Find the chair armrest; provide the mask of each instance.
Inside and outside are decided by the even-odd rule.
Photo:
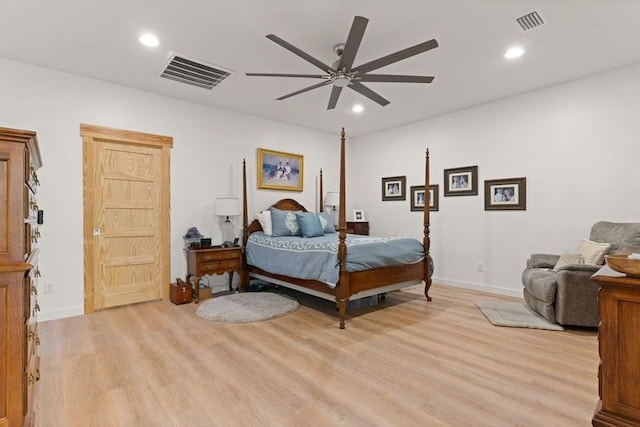
[[[549,254],[532,254],[527,261],[527,268],[554,268],[557,262],[561,255]]]
[[[603,265],[589,264],[570,264],[562,267],[557,270],[557,272],[564,271],[584,271],[588,272],[592,274],[598,271],[602,266]]]

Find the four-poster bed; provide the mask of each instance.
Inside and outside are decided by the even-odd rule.
[[[340,154],[340,197],[338,221],[337,263],[337,282],[333,287],[323,280],[294,277],[276,272],[272,269],[267,271],[252,264],[251,257],[246,255],[251,234],[262,231],[259,220],[253,220],[250,225],[248,219],[246,169],[246,162],[243,162],[243,245],[245,249],[245,266],[246,270],[244,287],[250,276],[330,300],[335,300],[338,305],[340,328],[345,328],[345,319],[348,301],[388,292],[421,283],[425,284],[424,293],[427,300],[431,301],[428,291],[431,285],[431,271],[429,252],[430,243],[429,230],[429,210],[427,202],[424,210],[423,239],[422,244],[414,239],[403,239],[415,241],[419,248],[418,258],[408,261],[406,257],[388,261],[388,265],[357,271],[349,271],[354,269],[352,261],[355,256],[357,246],[364,246],[352,242],[358,238],[351,235],[347,238],[346,232],[345,197],[346,191],[345,176],[345,132],[342,128]],[[302,213],[308,211],[293,199],[282,199],[269,208],[277,210]],[[429,153],[427,149],[425,161],[425,189],[429,189]],[[392,258],[401,252],[402,247],[396,245],[394,249],[387,249],[387,257]],[[283,259],[283,263],[292,262],[283,251],[275,254]],[[320,211],[322,211],[322,170],[320,176]],[[262,239],[260,243],[265,243],[264,232],[253,237]],[[384,244],[389,248],[394,247],[388,237]],[[315,238],[303,238],[307,242]],[[351,258],[347,258],[348,247]]]

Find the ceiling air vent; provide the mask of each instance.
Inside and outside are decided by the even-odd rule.
[[[520,17],[516,19],[517,22],[524,32],[540,26],[545,23],[536,10],[526,15]]]
[[[195,60],[173,53],[172,52],[159,77],[167,78],[175,81],[210,90],[219,84],[231,74],[231,70],[226,70],[221,67]]]

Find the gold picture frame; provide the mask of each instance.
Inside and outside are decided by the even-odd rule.
[[[304,163],[303,155],[279,151],[258,148],[257,171],[257,185],[259,189],[267,189],[303,192],[303,169]]]

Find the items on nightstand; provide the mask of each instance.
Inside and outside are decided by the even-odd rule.
[[[204,236],[198,231],[197,227],[190,227],[186,233],[183,237],[185,244],[186,249],[196,248],[200,247],[200,241]]]

